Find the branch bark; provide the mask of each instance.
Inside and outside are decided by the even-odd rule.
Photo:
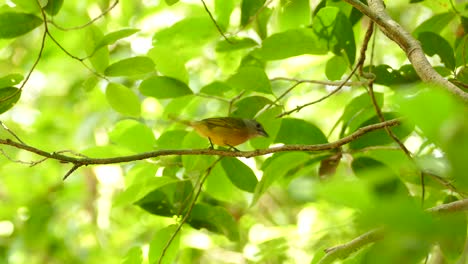
[[[374,124],[360,128],[351,134],[334,142],[314,145],[287,145],[265,149],[261,149],[250,151],[236,151],[209,149],[161,150],[126,156],[106,158],[88,158],[81,155],[77,156],[71,156],[63,154],[60,152],[49,152],[9,139],[0,139],[0,145],[7,145],[33,153],[48,159],[53,159],[65,163],[70,163],[77,167],[90,165],[107,164],[123,163],[132,161],[141,160],[162,156],[175,155],[213,155],[235,157],[250,157],[259,156],[271,153],[293,151],[316,151],[331,150],[342,146],[370,132],[388,127],[399,125],[402,122],[398,119],[393,119],[388,121]]]
[[[326,264],[331,263],[338,258],[343,259],[347,258],[351,253],[355,252],[363,247],[368,244],[375,242],[384,238],[385,232],[383,228],[379,228],[368,231],[364,234],[359,236],[348,242],[340,245],[329,248],[325,250],[326,254],[317,264]],[[468,211],[468,199],[464,199],[446,204],[439,205],[431,208],[426,209],[426,212],[434,213],[435,214],[452,213],[466,211]]]
[[[368,0],[369,5],[368,6],[357,0],[343,0],[357,9],[377,24],[385,35],[400,46],[407,56],[414,68],[416,72],[422,81],[435,84],[441,87],[462,99],[466,103],[468,103],[468,94],[460,89],[437,73],[427,59],[419,42],[413,36],[394,20],[391,18],[385,10],[385,6],[381,0]]]

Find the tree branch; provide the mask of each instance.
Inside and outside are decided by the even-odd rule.
[[[367,16],[377,24],[385,35],[400,46],[407,56],[414,68],[416,72],[422,81],[436,84],[442,87],[446,90],[459,97],[466,103],[468,103],[468,94],[460,89],[437,73],[427,59],[419,42],[408,32],[389,16],[385,10],[384,3],[380,0],[369,0],[369,7],[358,0],[344,0],[362,13]]]
[[[221,35],[226,41],[227,42],[231,44],[234,44],[225,34],[216,20],[213,16],[206,4],[204,0],[201,0],[201,1],[203,5],[205,10],[214,24],[216,28]]]
[[[334,142],[314,145],[287,145],[265,149],[261,149],[250,151],[232,151],[226,150],[204,149],[160,150],[132,155],[126,156],[106,158],[90,158],[76,155],[72,156],[65,155],[58,152],[49,152],[24,144],[8,139],[0,139],[0,145],[7,145],[30,152],[49,159],[53,159],[65,163],[71,163],[78,167],[82,166],[104,164],[108,164],[123,163],[132,161],[141,160],[162,156],[175,155],[213,155],[235,157],[251,157],[264,155],[272,153],[294,151],[319,151],[335,149],[344,145],[370,132],[381,129],[388,126],[396,126],[402,122],[398,119],[394,119],[384,122],[374,124],[360,128],[353,133]]]
[[[326,254],[317,264],[326,264],[331,263],[338,258],[344,259],[348,257],[351,253],[355,252],[366,245],[375,242],[384,238],[384,232],[385,232],[383,228],[378,228],[367,232],[364,234],[344,244],[332,247],[325,250]],[[468,211],[468,199],[464,199],[457,201],[440,205],[427,209],[426,208],[426,212],[435,213],[435,214],[450,213]]]
[[[352,253],[358,250],[364,246],[370,243],[375,242],[383,238],[383,228],[374,229],[344,244],[332,247],[325,250],[326,254],[317,264],[325,264],[332,263],[335,259],[339,258],[344,259]]]
[[[116,7],[119,2],[119,0],[116,0],[115,2],[100,14],[100,15],[84,24],[79,26],[72,27],[66,28],[61,26],[57,24],[53,21],[51,20],[47,20],[48,23],[50,23],[58,29],[63,31],[67,31],[74,30],[82,29],[92,24],[98,20],[103,17],[108,13],[114,8]]]
[[[197,189],[195,193],[195,195],[189,206],[187,211],[174,232],[170,238],[166,243],[166,244],[163,249],[160,257],[158,261],[158,264],[159,264],[163,263],[163,259],[168,249],[177,235],[180,231],[182,227],[187,221],[190,216],[192,211],[199,196],[201,192],[203,185],[207,178],[210,174],[212,170],[215,166],[223,157],[220,157],[215,161],[206,169],[205,173],[200,180],[200,182]]]

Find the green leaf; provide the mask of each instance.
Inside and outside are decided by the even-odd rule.
[[[295,144],[318,144],[327,143],[328,141],[326,137],[322,131],[316,126],[304,120],[300,119],[288,118],[284,118],[281,123],[281,126],[275,140],[276,143]]]
[[[460,44],[457,47],[455,52],[456,64],[457,67],[462,66],[468,61],[468,45]],[[467,43],[468,41],[468,34],[466,34],[465,37],[460,40],[460,43]]]
[[[281,31],[282,31],[294,28],[303,27],[311,24],[311,20],[310,0],[296,0],[292,1],[288,0],[281,0],[280,5],[278,19]]]
[[[205,94],[222,96],[224,93],[230,90],[232,90],[232,87],[225,83],[226,82],[215,81],[201,88],[200,93]]]
[[[342,131],[340,134],[342,137],[346,128],[350,127],[349,134],[355,131],[356,128],[366,120],[375,115],[374,107],[372,101],[372,100],[367,92],[365,92],[354,98],[346,106],[344,110],[342,115],[339,120],[343,122]],[[382,108],[384,100],[383,93],[373,92],[378,106]]]
[[[222,234],[232,241],[239,241],[239,231],[236,222],[232,216],[228,213],[224,207],[216,206],[210,206],[212,205],[197,203],[194,207],[189,217],[188,222],[191,226],[197,229],[205,228],[210,231],[217,233]]]
[[[412,90],[400,94],[397,98],[397,102],[404,116],[418,127],[424,137],[443,151],[449,162],[450,171],[450,175],[455,186],[465,191],[468,190],[468,180],[463,171],[468,171],[468,164],[466,161],[466,151],[468,148],[468,117],[466,108],[450,94],[447,93],[437,86],[430,86],[426,83],[423,85],[417,86]]]
[[[246,198],[245,193],[235,186],[232,182],[227,176],[225,171],[219,162],[212,170],[204,185],[204,192],[211,197],[219,201],[225,202],[233,204],[245,203]]]
[[[373,201],[371,193],[368,187],[364,182],[359,180],[346,178],[346,179],[336,177],[332,177],[329,181],[324,182],[323,184],[317,185],[317,193],[320,198],[333,204],[355,208],[360,209],[364,209],[372,205]]]
[[[265,97],[259,96],[249,96],[251,97],[246,97],[238,101],[234,104],[234,110],[231,114],[231,116],[237,117],[248,118],[254,118],[259,111],[265,106],[272,103],[272,101]]]
[[[85,80],[82,84],[83,89],[88,92],[94,89],[98,83],[99,81],[98,77],[97,77],[93,75],[91,76]]]
[[[140,101],[136,94],[130,89],[121,84],[117,83],[109,83],[106,89],[106,96],[107,100],[113,109],[120,113],[124,115],[135,116],[139,116],[141,107],[140,105]]]
[[[453,50],[448,41],[439,35],[435,33],[429,32],[423,32],[419,34],[418,39],[421,43],[424,52],[430,56],[437,54],[440,58],[447,68],[454,69],[455,67],[455,59]]]
[[[380,65],[379,65],[372,67],[372,73],[376,76],[375,83],[381,84],[389,86],[398,83],[398,81],[399,75],[397,71],[388,65],[384,64]],[[364,67],[363,71],[368,72],[369,67]]]
[[[250,22],[251,18],[252,17],[256,15],[256,14],[259,10],[264,4],[266,0],[242,0],[241,7],[241,26],[245,26]]]
[[[163,46],[168,49],[170,49],[172,54],[176,54],[183,62],[185,62],[199,55],[202,51],[203,46],[215,38],[220,37],[210,18],[203,13],[203,16],[197,17],[191,17],[184,19],[165,29],[157,31],[153,37],[153,46]],[[190,42],[190,46],[186,44]]]
[[[0,13],[0,39],[5,38],[14,38],[25,34],[29,32],[37,27],[43,23],[42,19],[34,15],[25,13],[6,12],[4,13]]]
[[[177,79],[187,84],[189,83],[189,75],[186,69],[184,61],[178,57],[178,55],[173,53],[168,47],[162,46],[157,45],[148,52],[148,56],[154,61],[157,70],[163,75]]]
[[[270,19],[273,13],[273,8],[270,8],[266,7],[257,15],[256,19],[255,30],[259,36],[262,40],[268,37],[268,27]]]
[[[457,80],[463,83],[468,83],[468,67],[464,66],[458,70],[458,71],[456,75]]]
[[[136,56],[138,57],[127,58],[114,63],[110,65],[104,70],[104,74],[108,76],[130,76],[135,75],[146,74],[154,71],[155,66],[153,61],[148,57],[140,56]]]
[[[26,10],[31,13],[39,13],[40,11],[40,7],[37,3],[36,1],[24,0],[11,0],[11,2],[21,9]]]
[[[182,140],[187,134],[188,132],[184,130],[169,130],[171,131],[166,131],[162,134],[159,137],[156,142],[156,145],[161,149],[178,149],[182,148]],[[180,139],[182,139],[180,140],[174,140],[175,138]]]
[[[457,17],[454,13],[450,12],[444,12],[446,13],[442,13],[432,16],[428,19],[422,23],[413,31],[412,35],[416,37],[417,38],[419,38],[419,34],[423,32],[427,32],[440,33],[444,28],[448,26],[453,19]]]
[[[216,45],[216,51],[219,52],[227,52],[236,50],[249,48],[254,47],[259,45],[256,41],[250,38],[230,38],[228,39],[232,42],[231,43],[226,41],[226,40],[219,41]]]
[[[82,154],[87,156],[91,158],[107,158],[113,156],[122,156],[127,155],[134,154],[133,152],[129,151],[125,148],[119,147],[121,146],[111,145],[106,145],[104,146],[95,146],[88,148],[83,151],[82,150]]]
[[[19,74],[9,74],[0,78],[0,89],[5,87],[9,87],[15,85],[19,83],[24,79],[23,75]]]
[[[371,158],[367,157],[358,157],[353,160],[351,166],[355,175],[361,179],[366,180],[371,185],[372,189],[377,196],[384,197],[390,195],[400,194],[401,195],[407,195],[408,193],[405,187],[398,177],[392,169],[381,162]]]
[[[179,97],[186,95],[192,94],[191,89],[183,82],[173,78],[161,76],[154,76],[144,80],[140,85],[139,89],[142,94],[146,96],[150,96],[159,99],[165,99]]]
[[[272,157],[272,161],[268,163],[269,165],[264,169],[264,173],[262,178],[256,187],[253,199],[252,204],[256,203],[260,197],[275,181],[285,176],[291,170],[299,166],[309,160],[310,158],[309,154],[301,152],[291,152],[278,155]]]
[[[176,3],[180,1],[178,0],[165,0],[166,4],[170,6],[175,4]]]
[[[87,53],[90,57],[89,60],[97,72],[103,72],[109,64],[109,52],[107,47],[104,47],[96,51],[95,48],[98,42],[103,38],[103,34],[101,30],[95,25],[90,25],[92,26],[87,27],[84,43],[85,49]]]
[[[258,181],[255,175],[251,169],[246,165],[240,161],[236,158],[230,157],[226,157],[221,160],[222,166],[226,174],[234,185],[240,189],[249,192],[254,192],[256,186]]]
[[[152,240],[150,246],[148,256],[149,263],[155,263],[168,264],[173,263],[179,251],[180,243],[180,238],[181,234],[179,231],[176,235],[175,233],[178,228],[177,225],[171,225],[157,231]],[[169,241],[173,236],[175,236],[171,242],[168,248],[164,252],[164,256],[163,251],[166,247],[166,246]],[[159,261],[161,257],[163,257],[161,262]]]
[[[123,146],[137,153],[150,151],[154,149],[156,142],[154,135],[151,129],[145,125],[137,121],[133,120],[122,120],[117,123],[114,128],[109,134],[110,140],[115,143],[119,145]]]
[[[253,91],[270,94],[272,93],[271,89],[271,85],[268,77],[265,72],[262,68],[254,67],[246,66],[248,67],[243,67],[239,69],[237,73],[230,77],[227,81],[227,83],[237,90],[240,91],[246,90],[249,91]]]
[[[407,64],[400,67],[400,69],[394,69],[388,65],[383,64],[372,67],[371,72],[376,76],[375,83],[382,84],[388,86],[393,89],[396,89],[402,86],[395,86],[395,84],[405,84],[417,82],[421,80],[415,71],[413,66],[411,64]],[[364,72],[369,72],[369,66],[363,68]]]
[[[130,29],[123,29],[106,34],[97,44],[95,48],[95,50],[97,50],[104,46],[109,45],[110,45],[123,38],[125,38],[129,36],[134,34],[140,30],[138,29],[134,29],[128,28]]]
[[[215,9],[214,7],[216,20],[217,22],[223,30],[227,29],[230,23],[231,14],[236,6],[236,4],[234,0],[215,0],[214,3]]]
[[[124,192],[119,193],[115,199],[113,205],[116,206],[121,206],[130,204],[134,203],[139,200],[146,196],[150,193],[164,186],[176,183],[180,180],[173,178],[167,177],[161,176],[163,177],[156,177],[154,176],[156,172],[156,167],[152,177],[147,177],[146,176],[144,180],[140,180],[126,188]],[[143,175],[139,175],[139,177],[143,177]]]
[[[182,158],[182,163],[187,173],[201,174],[205,170],[212,165],[215,160],[214,156],[192,155],[183,155]],[[205,148],[209,147],[209,143],[208,139],[201,136],[193,130],[183,138],[183,142],[182,146],[187,149],[198,149]]]
[[[163,184],[155,183],[158,187],[151,191],[141,199],[134,203],[140,207],[144,210],[151,214],[162,216],[166,216],[171,217],[177,214],[181,213],[181,205],[191,197],[193,191],[193,187],[191,182],[186,180],[184,181],[177,180],[175,183],[167,183],[166,180]],[[169,177],[170,179],[174,179],[173,177]]]
[[[329,80],[340,80],[345,72],[347,68],[347,63],[345,59],[341,56],[334,56],[329,60],[327,62],[325,72],[326,75]]]
[[[320,40],[320,42],[336,55],[346,55],[349,65],[353,65],[355,59],[356,47],[352,25],[346,16],[341,12],[339,8],[333,7],[323,7],[314,17],[312,24],[313,30]]]
[[[54,16],[59,12],[63,4],[63,0],[48,0],[47,4],[44,8],[44,9],[49,15]]]
[[[312,30],[308,28],[302,29],[294,29],[275,34],[270,36],[263,41],[262,45],[257,54],[266,60],[277,60],[305,54],[314,54],[319,55],[326,54],[327,50],[327,46],[322,42]]]
[[[0,89],[0,114],[4,113],[5,112],[14,106],[19,99],[21,95],[21,90],[15,87],[5,87]]]
[[[132,247],[127,253],[121,263],[122,264],[141,264],[143,261],[143,253],[140,247],[134,246],[136,247]]]
[[[467,234],[467,220],[465,215],[461,213],[455,213],[453,214],[445,214],[439,219],[440,225],[446,227],[444,231],[444,235],[439,239],[439,245],[442,252],[446,259],[452,263],[456,263],[456,262],[460,257],[464,250],[466,236]],[[445,199],[445,202],[453,202],[459,199],[450,196]]]
[[[352,149],[358,149],[367,147],[372,146],[384,145],[394,143],[394,140],[388,135],[384,129],[380,129],[368,133],[354,140],[349,143],[349,147]],[[398,126],[390,128],[394,133],[401,141],[409,135],[413,130],[414,126],[408,123],[404,123]],[[379,118],[375,115],[374,117],[366,121],[359,126],[362,127],[380,122]],[[394,113],[388,112],[390,113],[383,113],[385,120],[393,119],[399,117]]]

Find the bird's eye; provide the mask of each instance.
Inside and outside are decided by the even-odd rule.
[[[260,124],[258,123],[257,122],[256,128],[258,129],[262,128]]]

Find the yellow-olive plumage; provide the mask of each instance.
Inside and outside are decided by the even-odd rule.
[[[269,137],[268,135],[260,123],[252,119],[247,119],[231,117],[217,117],[213,118],[209,118],[198,121],[178,121],[192,127],[198,134],[209,139],[211,143],[220,146],[226,146],[233,147],[245,142],[251,138],[259,136]]]

